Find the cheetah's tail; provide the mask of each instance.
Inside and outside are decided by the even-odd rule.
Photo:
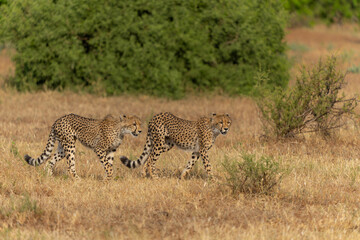
[[[125,156],[121,156],[120,159],[123,164],[129,168],[134,169],[132,168],[136,168],[144,164],[148,158],[152,147],[152,142],[150,134],[150,132],[148,132],[146,140],[146,143],[144,147],[144,150],[139,159],[135,160],[131,160],[129,159]]]
[[[46,147],[44,151],[39,157],[35,159],[26,154],[24,157],[25,161],[30,165],[35,166],[37,166],[41,164],[49,158],[54,147],[55,142],[56,140],[54,130],[52,129],[50,133],[48,141]]]

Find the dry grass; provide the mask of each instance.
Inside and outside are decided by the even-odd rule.
[[[338,131],[337,138],[325,140],[313,135],[308,135],[302,140],[282,142],[260,142],[261,127],[253,101],[246,98],[205,97],[199,98],[193,97],[178,101],[170,101],[145,97],[120,97],[106,98],[68,93],[47,92],[37,93],[18,93],[8,89],[0,91],[0,239],[220,239],[360,239],[360,205],[359,200],[360,188],[359,131],[353,124]],[[227,136],[220,136],[210,152],[210,159],[215,173],[218,177],[218,182],[208,182],[205,178],[203,166],[199,161],[189,180],[179,181],[175,174],[185,166],[191,153],[175,150],[162,154],[156,166],[167,171],[164,177],[156,180],[140,178],[140,170],[131,171],[123,166],[117,158],[121,155],[136,157],[142,152],[146,133],[137,138],[127,137],[116,153],[115,170],[116,179],[110,182],[103,182],[104,171],[95,154],[77,143],[77,171],[82,180],[74,181],[67,176],[65,160],[59,163],[53,177],[45,176],[42,166],[37,168],[27,165],[23,159],[24,154],[39,155],[44,149],[51,125],[58,117],[71,112],[86,116],[99,118],[109,113],[118,114],[123,113],[136,114],[146,122],[151,115],[163,111],[170,111],[189,120],[213,112],[227,112],[233,117],[233,126]],[[290,172],[273,196],[232,195],[230,189],[221,184],[225,177],[221,164],[226,157],[239,159],[241,151],[270,155],[279,160],[283,166],[290,166]],[[351,94],[359,87],[355,80],[359,75],[353,73],[346,91]],[[359,45],[354,56],[360,55]],[[309,53],[302,53],[300,60]]]

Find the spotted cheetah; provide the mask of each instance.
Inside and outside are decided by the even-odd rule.
[[[155,163],[161,153],[169,151],[174,145],[184,150],[188,150],[192,151],[192,156],[186,167],[182,172],[180,178],[183,179],[199,158],[201,156],[206,171],[209,177],[211,177],[211,166],[208,157],[208,152],[214,143],[216,138],[220,133],[226,135],[232,123],[229,114],[218,115],[214,114],[210,117],[202,117],[195,121],[191,121],[179,118],[168,112],[157,114],[152,118],[148,126],[148,132],[146,142],[143,153],[138,160],[132,161],[124,156],[120,158],[123,164],[129,168],[136,168],[146,163],[143,170],[143,175],[146,176],[147,174],[151,177],[157,177],[154,172],[155,170]]]
[[[68,167],[68,174],[77,179],[79,178],[75,170],[75,143],[77,139],[84,145],[95,151],[107,174],[106,180],[111,180],[113,173],[113,163],[114,153],[123,140],[125,134],[131,134],[134,136],[138,136],[141,132],[141,122],[139,118],[135,116],[129,116],[123,115],[120,117],[116,118],[110,115],[107,116],[103,119],[93,119],[80,116],[73,114],[68,114],[56,120],[51,129],[48,141],[44,152],[37,158],[33,158],[28,155],[23,156],[27,163],[34,166],[37,166],[41,164],[49,158],[54,147],[56,141],[58,141],[58,147],[56,152],[50,161],[47,162],[47,168],[49,175],[52,175],[55,164],[66,156]]]

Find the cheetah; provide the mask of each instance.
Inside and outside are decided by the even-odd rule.
[[[50,156],[56,142],[59,141],[57,150],[51,160],[47,162],[46,168],[49,175],[52,175],[55,164],[66,156],[67,160],[69,175],[76,179],[80,179],[75,170],[75,143],[77,139],[85,146],[93,150],[99,158],[106,172],[106,180],[111,180],[113,173],[113,165],[114,153],[121,143],[125,134],[131,134],[136,137],[142,132],[140,119],[135,116],[129,116],[123,115],[120,117],[116,118],[108,114],[104,119],[92,119],[73,114],[69,114],[61,117],[55,121],[55,122],[52,126],[47,144],[43,153],[37,158],[33,158],[26,154],[24,157],[27,163],[34,166],[38,166],[47,160]]]
[[[195,121],[190,121],[177,117],[171,113],[165,112],[154,116],[150,121],[148,125],[148,130],[146,142],[143,153],[138,160],[129,160],[126,156],[122,156],[120,159],[123,164],[129,168],[136,168],[146,163],[143,169],[143,176],[157,177],[155,173],[155,163],[161,153],[168,151],[175,145],[181,149],[192,151],[192,156],[186,167],[181,174],[180,179],[183,179],[192,168],[201,155],[208,177],[212,178],[211,167],[208,156],[208,152],[214,143],[216,138],[220,133],[224,135],[228,133],[230,127],[232,122],[230,118],[229,114],[224,114],[218,115],[214,113],[211,117],[202,117]]]

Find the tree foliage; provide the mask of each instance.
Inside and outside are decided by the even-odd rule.
[[[267,70],[271,73],[272,85],[285,86],[288,80],[288,63],[285,55],[284,28],[286,23],[283,5],[277,0],[256,0],[252,1],[240,0],[202,0],[186,1],[176,0],[172,1],[162,0],[126,0],[122,1],[70,0],[59,1],[41,0],[15,0],[10,2],[8,7],[3,8],[0,29],[2,39],[13,44],[16,50],[14,60],[16,64],[16,76],[9,82],[20,90],[57,89],[69,89],[110,94],[136,93],[177,98],[184,96],[188,91],[218,91],[228,94],[248,94],[256,83],[254,78],[259,68]]]

